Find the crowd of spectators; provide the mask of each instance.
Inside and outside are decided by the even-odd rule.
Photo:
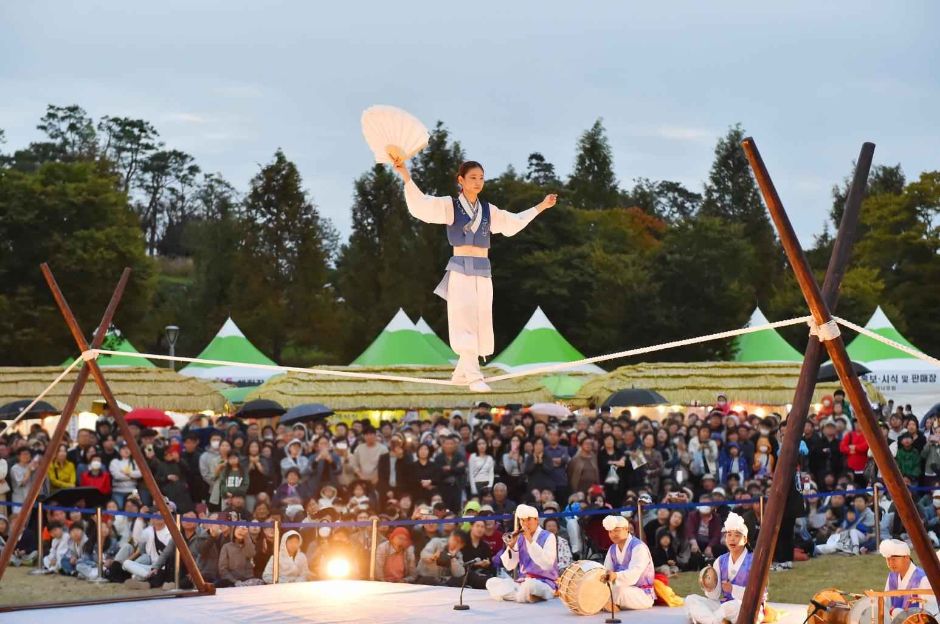
[[[544,519],[544,527],[556,535],[561,569],[578,559],[602,556],[609,543],[596,510],[625,507],[635,533],[648,542],[658,571],[668,574],[699,569],[723,552],[721,525],[731,509],[744,516],[752,547],[760,530],[764,497],[775,472],[777,454],[785,435],[800,435],[800,461],[774,557],[774,568],[785,571],[796,560],[832,553],[859,554],[874,550],[876,521],[884,536],[906,537],[887,496],[882,496],[877,515],[870,491],[822,495],[818,493],[868,488],[881,477],[842,393],[824,399],[801,432],[790,432],[779,415],[748,414],[720,395],[708,413],[664,413],[660,418],[634,417],[629,411],[602,409],[560,420],[539,417],[522,409],[494,410],[484,403],[465,413],[420,415],[414,412],[397,422],[309,423],[290,427],[195,415],[184,428],[132,429],[164,496],[183,520],[183,534],[204,578],[220,587],[320,579],[338,575],[368,579],[372,538],[371,521],[416,520],[415,525],[390,527],[380,522],[374,563],[377,580],[458,585],[467,573],[470,586],[483,587],[488,577],[500,573],[497,555],[512,522],[487,518],[513,512],[518,503],[534,504],[544,515],[566,511],[588,513]],[[46,474],[37,474],[38,461],[49,439],[48,432],[35,423],[26,437],[16,434],[0,441],[0,499],[20,503],[31,483],[40,478],[48,498],[80,486],[93,493],[78,502],[128,512],[156,512],[138,466],[110,420],[102,417],[93,431],[84,429],[60,447]],[[105,514],[102,528],[105,578],[134,587],[172,587],[175,579],[175,546],[162,519]],[[93,516],[48,510],[40,537],[34,520],[16,544],[13,565],[42,565],[47,571],[87,579],[97,577],[98,530]],[[908,485],[933,487],[940,481],[940,420],[916,417],[908,407],[881,406],[882,429]],[[918,505],[933,540],[940,525],[940,492],[917,492]],[[277,545],[273,526],[235,526],[241,521],[274,522],[301,524],[283,532]],[[10,520],[0,515],[0,542],[9,538]],[[303,525],[356,520],[359,526]],[[194,519],[225,520],[229,524],[193,524]],[[37,540],[44,540],[43,561],[38,563]],[[455,518],[472,516],[484,519],[458,523]]]

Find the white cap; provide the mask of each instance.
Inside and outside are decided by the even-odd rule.
[[[534,507],[525,504],[521,504],[517,506],[515,513],[515,517],[520,520],[530,518],[539,518],[538,510]]]
[[[723,533],[734,531],[741,533],[746,539],[748,534],[748,530],[742,516],[741,516],[731,511],[724,523],[722,530]]]
[[[603,528],[608,531],[611,531],[618,528],[628,528],[629,526],[627,519],[619,515],[612,515],[604,517],[603,521]]]
[[[887,539],[882,541],[879,547],[879,551],[882,556],[886,558],[894,556],[910,556],[910,547],[906,542],[896,539]]]

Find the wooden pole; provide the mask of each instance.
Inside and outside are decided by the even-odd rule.
[[[940,590],[940,563],[932,547],[914,501],[888,445],[878,426],[878,421],[846,351],[841,335],[836,335],[824,341],[824,346],[837,371],[840,380],[882,475],[886,486],[932,588],[936,591]],[[753,139],[747,137],[742,144],[772,218],[776,226],[783,247],[817,326],[822,327],[833,319],[814,277],[791,224]]]
[[[750,577],[736,624],[749,624],[754,621],[768,582],[773,555],[798,460],[799,443],[816,384],[819,368],[824,356],[824,346],[812,335],[807,345],[790,412],[786,421],[787,433],[779,452],[774,476],[754,553]],[[838,301],[840,285],[847,269],[856,232],[861,203],[864,197],[874,152],[874,143],[864,143],[861,149],[824,281],[823,295],[832,310]]]
[[[16,545],[24,530],[32,509],[36,502],[50,465],[64,437],[66,429],[87,381],[90,371],[89,362],[85,362],[79,372],[70,392],[57,425],[49,441],[45,452],[33,475],[35,475],[18,514],[12,524],[9,537],[0,555],[0,578],[1,580],[12,556]],[[92,348],[99,348],[103,342],[122,296],[130,275],[130,270],[125,268],[104,313],[92,341]]]
[[[119,430],[140,470],[142,478],[153,497],[153,502],[158,509],[170,533],[176,547],[195,587],[200,593],[209,594],[214,593],[214,587],[205,581],[164,497],[143,454],[126,421],[125,417],[96,360],[92,359],[85,364],[112,413],[118,426]],[[83,353],[90,348],[48,265],[44,263],[41,268],[43,274],[78,347]]]

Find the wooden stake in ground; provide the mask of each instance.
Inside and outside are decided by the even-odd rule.
[[[736,624],[749,624],[754,622],[767,585],[772,560],[788,498],[798,460],[799,445],[814,391],[820,365],[824,359],[825,349],[819,340],[811,336],[807,345],[791,408],[786,421],[786,436],[780,449],[766,508],[761,520],[761,526],[754,552],[750,575]],[[835,309],[842,280],[848,267],[856,232],[861,203],[864,197],[875,146],[871,143],[864,143],[861,149],[823,285],[823,296],[830,309]]]
[[[940,562],[933,549],[918,511],[897,464],[890,452],[887,440],[879,429],[877,419],[848,356],[841,336],[818,286],[781,201],[753,139],[745,138],[742,145],[795,275],[827,352],[835,367],[841,382],[887,487],[903,525],[913,544],[916,554],[933,590],[940,593]]]

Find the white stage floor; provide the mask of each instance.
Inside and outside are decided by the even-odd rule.
[[[245,622],[285,623],[310,622],[319,624],[372,622],[376,624],[481,622],[502,622],[515,624],[536,619],[539,624],[603,621],[603,614],[588,617],[574,615],[558,599],[536,604],[521,604],[493,601],[485,591],[467,589],[464,598],[470,609],[466,611],[453,611],[452,606],[457,602],[459,589],[360,581],[323,581],[281,585],[220,589],[215,596],[176,598],[66,608],[69,621],[99,624],[157,624],[180,623],[207,624],[214,623],[235,624]],[[686,624],[686,609],[656,607],[642,612],[622,612],[618,615],[624,624],[654,622],[660,624]],[[59,608],[4,613],[0,619],[5,624],[23,624],[59,620],[67,613]],[[800,624],[805,616],[805,605],[774,605],[784,613],[779,624]]]

